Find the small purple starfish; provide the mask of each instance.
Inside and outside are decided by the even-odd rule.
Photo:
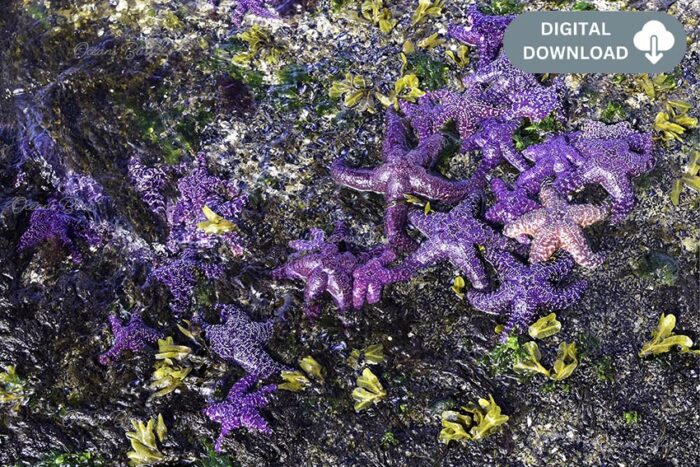
[[[480,194],[473,194],[447,213],[433,213],[427,214],[417,211],[412,211],[409,216],[410,221],[426,238],[417,250],[399,266],[393,269],[386,269],[380,260],[373,260],[355,270],[354,305],[359,308],[365,300],[369,303],[376,303],[380,300],[382,287],[388,284],[409,279],[418,271],[426,268],[438,262],[447,260],[467,275],[474,288],[484,288],[489,284],[485,269],[477,253],[479,245],[512,251],[521,249],[521,245],[499,234],[476,218],[481,198]]]
[[[67,213],[61,203],[52,198],[46,208],[40,208],[33,211],[30,217],[28,229],[20,237],[17,248],[20,252],[32,249],[46,242],[54,241],[67,250],[76,264],[82,261],[82,255],[73,240],[80,239],[85,241],[92,245],[97,245],[100,240],[94,231],[88,227],[85,221]]]
[[[640,134],[633,131],[627,122],[607,126],[599,122],[588,122],[574,142],[574,146],[583,154],[584,160],[576,170],[557,180],[554,186],[562,193],[570,193],[591,184],[598,184],[606,190],[612,199],[611,208],[611,223],[616,224],[622,221],[632,211],[635,201],[635,195],[631,178],[651,170],[655,162],[653,155],[653,143],[649,134]]]
[[[520,330],[529,324],[539,309],[556,310],[564,309],[574,304],[581,298],[587,287],[586,281],[578,281],[565,286],[560,284],[572,270],[574,262],[570,255],[564,255],[557,260],[529,265],[523,264],[506,251],[487,250],[485,256],[497,269],[500,280],[500,287],[495,292],[484,292],[472,290],[467,293],[468,300],[475,308],[486,313],[495,314],[509,313],[509,319],[501,335],[501,341],[505,340],[513,329]]]
[[[164,337],[162,333],[146,325],[141,317],[138,313],[134,313],[125,327],[117,316],[111,315],[109,319],[114,337],[114,343],[110,349],[98,357],[99,362],[103,365],[108,365],[116,361],[123,352],[128,350],[134,352],[144,349],[149,344],[155,343],[159,339]]]
[[[232,15],[232,21],[235,26],[240,26],[247,14],[252,14],[259,17],[271,19],[277,19],[279,16],[268,9],[270,1],[268,0],[237,0]]]
[[[505,161],[509,163],[519,171],[522,172],[528,169],[529,165],[522,155],[518,153],[514,145],[513,136],[519,127],[521,123],[519,119],[514,120],[496,119],[490,119],[482,122],[479,130],[462,143],[462,150],[482,149],[482,159],[480,163],[479,172],[483,173],[487,173]]]
[[[275,318],[262,322],[253,322],[244,310],[233,304],[220,304],[215,307],[220,313],[221,324],[213,325],[196,319],[201,325],[210,344],[211,350],[228,362],[238,364],[249,373],[261,378],[266,378],[281,371],[285,368],[270,357],[268,353],[264,350],[263,346],[273,335]]]
[[[567,175],[583,162],[584,158],[581,154],[573,145],[571,138],[575,135],[569,134],[564,134],[551,137],[542,143],[531,146],[522,151],[522,155],[534,163],[532,167],[520,174],[516,182],[516,186],[531,195],[538,194],[543,184],[550,176],[559,179]]]
[[[517,187],[511,190],[502,179],[495,178],[490,182],[491,189],[494,194],[496,201],[485,213],[485,218],[491,222],[505,225],[515,220],[524,214],[540,207],[540,204],[528,197],[524,189]]]
[[[422,140],[418,146],[412,149],[409,145],[407,128],[397,114],[390,107],[386,114],[386,132],[383,148],[383,165],[373,169],[350,168],[344,164],[342,159],[335,162],[331,168],[331,176],[339,184],[362,191],[372,191],[384,194],[387,205],[385,215],[385,233],[391,247],[398,250],[413,251],[417,245],[404,231],[408,210],[405,195],[411,194],[442,201],[458,201],[474,189],[475,182],[470,180],[466,181],[454,182],[429,173],[428,169],[434,165],[443,146],[444,138],[441,134],[435,134]]]
[[[509,24],[517,15],[506,15],[502,16],[488,15],[481,13],[476,5],[470,5],[466,14],[466,26],[449,25],[448,34],[452,37],[468,45],[477,47],[479,56],[478,67],[480,69],[484,67],[496,58],[502,45],[506,28]]]
[[[357,265],[372,256],[369,252],[357,256],[349,251],[341,251],[341,243],[348,241],[344,223],[338,222],[328,242],[324,238],[324,232],[319,229],[311,229],[311,240],[298,240],[290,242],[289,246],[298,251],[291,256],[289,262],[273,271],[273,278],[278,280],[287,279],[297,279],[306,281],[304,296],[305,305],[304,312],[307,317],[314,319],[320,316],[321,306],[318,301],[324,292],[328,292],[332,297],[341,313],[348,311],[352,306],[352,290],[353,284],[352,273]]]
[[[248,392],[251,387],[255,385],[257,379],[255,375],[249,374],[242,378],[232,386],[225,400],[218,403],[212,403],[202,411],[210,420],[221,424],[220,433],[215,444],[215,451],[220,452],[224,438],[232,431],[242,427],[246,428],[251,431],[257,431],[270,435],[272,431],[263,417],[259,414],[259,409],[266,406],[269,402],[269,396],[278,389],[276,385],[266,385],[254,392]]]
[[[188,249],[179,256],[169,261],[165,264],[152,270],[144,287],[148,286],[154,280],[165,285],[170,291],[173,299],[170,305],[175,315],[180,316],[184,314],[194,302],[194,293],[201,272],[207,279],[215,280],[224,276],[224,268],[219,264],[213,264],[198,259],[194,250]]]

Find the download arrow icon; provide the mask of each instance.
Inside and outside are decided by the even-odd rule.
[[[650,53],[645,53],[645,57],[653,64],[655,64],[662,58],[664,54],[658,51],[658,38],[655,34],[650,37]]]

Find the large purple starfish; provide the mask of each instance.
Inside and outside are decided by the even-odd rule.
[[[567,175],[583,162],[584,158],[571,142],[572,134],[563,134],[551,137],[542,143],[530,146],[522,151],[522,155],[534,163],[532,167],[520,174],[516,182],[516,186],[531,195],[539,193],[543,183],[551,177],[559,179]]]
[[[466,17],[467,24],[463,26],[450,25],[448,29],[448,34],[452,37],[468,45],[477,47],[479,56],[478,66],[479,70],[495,59],[502,45],[505,32],[507,25],[518,15],[506,15],[502,16],[488,15],[481,13],[476,5],[470,5],[467,10]]]
[[[225,437],[232,431],[242,427],[246,428],[251,431],[255,430],[267,434],[273,433],[266,421],[259,413],[259,409],[268,405],[270,394],[277,390],[277,385],[266,385],[254,392],[247,392],[257,381],[256,375],[248,374],[242,378],[232,386],[225,400],[218,403],[212,403],[203,410],[204,414],[213,421],[221,424],[220,433],[215,444],[215,450],[220,453],[222,443]]]
[[[611,212],[611,222],[615,224],[623,220],[631,211],[634,205],[635,197],[631,177],[638,176],[654,167],[653,145],[650,135],[637,133],[631,129],[627,122],[607,126],[599,122],[587,122],[573,144],[584,156],[583,161],[577,169],[556,181],[554,186],[562,193],[569,193],[591,184],[598,184],[606,190],[612,199]]]
[[[133,313],[127,325],[123,325],[118,317],[111,315],[109,319],[114,337],[114,343],[110,349],[98,357],[99,362],[104,365],[112,364],[123,352],[128,350],[134,352],[139,351],[163,337],[162,333],[146,325],[141,317],[138,313]]]
[[[495,197],[495,202],[485,213],[484,217],[490,222],[506,225],[519,217],[528,212],[541,207],[540,204],[528,197],[526,192],[521,188],[510,189],[504,181],[498,178],[494,178],[490,183],[491,189]]]
[[[300,240],[292,241],[289,245],[297,251],[286,264],[274,270],[272,274],[274,279],[297,279],[306,281],[304,296],[305,305],[304,314],[310,318],[316,318],[320,315],[321,307],[318,301],[324,292],[328,292],[332,297],[341,313],[348,311],[352,306],[352,289],[353,285],[352,272],[359,263],[367,259],[372,255],[367,252],[358,256],[349,251],[341,251],[341,245],[348,240],[344,224],[341,222],[336,224],[334,232],[326,242],[323,230],[317,229],[311,229],[311,240]]]
[[[475,217],[477,213],[481,198],[479,194],[473,194],[447,213],[434,213],[426,214],[414,210],[409,216],[411,222],[426,238],[417,250],[399,266],[393,269],[386,269],[380,260],[371,260],[366,265],[358,267],[355,272],[354,303],[356,307],[361,306],[365,299],[371,304],[380,301],[382,287],[393,282],[407,280],[418,271],[441,261],[448,260],[468,277],[475,288],[484,288],[489,284],[484,266],[478,254],[478,246],[514,251],[521,245],[500,235]]]
[[[529,258],[532,263],[543,262],[550,258],[557,250],[562,249],[569,252],[577,263],[585,267],[593,268],[603,263],[603,257],[592,252],[582,232],[582,228],[603,220],[607,215],[609,209],[589,204],[581,205],[571,205],[550,186],[544,186],[540,193],[540,200],[543,207],[530,211],[504,227],[503,234],[514,239],[524,235],[533,237]]]
[[[435,164],[443,145],[444,137],[437,133],[422,140],[416,148],[409,147],[407,127],[393,110],[389,109],[386,115],[386,132],[383,148],[383,165],[373,169],[350,168],[343,164],[342,159],[335,162],[331,169],[331,175],[337,183],[359,190],[383,193],[387,204],[385,215],[385,233],[391,247],[400,250],[411,251],[415,249],[415,242],[404,231],[408,209],[404,195],[411,194],[442,201],[457,201],[473,190],[474,181],[454,182],[429,173],[428,169]]]
[[[509,163],[520,172],[527,170],[529,165],[522,155],[518,153],[514,145],[513,136],[521,124],[520,119],[513,120],[497,119],[490,119],[482,122],[479,130],[462,143],[462,150],[481,149],[482,157],[480,164],[479,172],[487,173],[505,161]]]
[[[242,308],[232,304],[220,304],[215,307],[220,313],[221,324],[209,324],[198,319],[210,344],[211,350],[228,362],[238,364],[249,373],[253,374],[261,378],[266,378],[281,371],[284,367],[271,358],[262,346],[272,337],[275,323],[275,318],[262,322],[253,322]]]
[[[483,312],[494,314],[509,313],[509,319],[501,335],[503,341],[513,329],[520,329],[528,325],[539,309],[558,310],[566,308],[577,302],[582,296],[587,286],[586,281],[578,281],[565,286],[558,284],[570,273],[574,263],[571,257],[567,255],[553,261],[529,265],[523,264],[507,252],[487,249],[485,256],[495,267],[499,273],[500,285],[495,292],[468,291],[467,297],[472,306]]]

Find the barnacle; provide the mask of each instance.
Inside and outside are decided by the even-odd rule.
[[[329,97],[336,99],[342,97],[345,105],[350,108],[355,107],[360,111],[367,111],[374,114],[373,84],[371,80],[359,75],[353,75],[347,72],[343,80],[333,82],[329,92]]]
[[[15,366],[9,365],[4,372],[0,373],[0,404],[9,404],[13,410],[18,410],[26,401],[29,392],[26,386],[26,382],[17,375]]]
[[[304,374],[299,371],[289,371],[285,370],[281,372],[281,376],[284,382],[276,386],[280,389],[293,392],[297,392],[303,390],[311,384],[308,378]]]
[[[520,373],[538,373],[548,377],[550,376],[550,371],[543,367],[540,362],[541,354],[537,345],[534,341],[526,342],[522,347],[525,351],[524,355],[519,356],[513,367],[513,370]]]
[[[203,231],[208,234],[220,234],[230,232],[235,229],[235,225],[213,211],[206,205],[202,209],[203,213],[208,220],[200,222],[196,225],[198,229]]]
[[[528,332],[531,337],[535,339],[542,339],[557,334],[561,329],[561,323],[557,320],[556,313],[551,313],[548,315],[541,318],[528,327]]]
[[[659,112],[655,118],[654,129],[661,134],[661,139],[666,142],[675,141],[682,141],[682,136],[685,132],[698,126],[698,119],[687,114],[692,107],[688,102],[674,100],[670,100],[666,102],[665,111]]]
[[[491,394],[488,400],[482,398],[478,400],[478,405],[472,404],[461,409],[468,413],[466,414],[454,411],[446,411],[442,413],[442,424],[443,428],[438,437],[440,441],[446,444],[453,440],[458,441],[479,441],[490,435],[500,426],[506,423],[509,417],[501,414],[501,408],[495,402]]]
[[[278,62],[280,57],[284,51],[284,48],[274,40],[274,38],[270,32],[257,25],[253,25],[252,27],[238,36],[242,40],[248,44],[248,51],[237,54],[233,58],[233,62],[240,65],[247,65],[251,63],[259,64],[266,63],[274,64]]]
[[[163,460],[164,456],[160,450],[159,443],[161,444],[165,441],[167,430],[161,414],[158,414],[157,419],[150,418],[147,423],[137,420],[131,420],[134,431],[126,433],[126,437],[130,440],[132,450],[127,455],[130,461],[130,465],[147,465],[156,463]]]
[[[700,175],[697,174],[700,172],[700,151],[694,151],[689,162],[684,171],[684,173],[680,178],[675,180],[673,186],[671,194],[671,201],[676,207],[680,202],[680,195],[685,185],[700,194]]]
[[[431,0],[419,0],[419,4],[412,17],[411,25],[414,26],[424,21],[428,16],[436,17],[440,16],[442,12],[442,8],[444,7],[444,0],[435,0],[434,2]]]
[[[322,372],[322,367],[314,358],[310,356],[306,356],[300,360],[299,364],[302,370],[310,376],[323,384],[324,378]]]
[[[378,402],[387,395],[379,380],[369,368],[365,368],[363,371],[361,376],[357,378],[356,382],[357,386],[352,393],[352,397],[356,402],[354,406],[355,411],[357,412],[361,411]]]
[[[676,323],[676,317],[672,314],[666,315],[662,313],[656,329],[652,331],[652,336],[651,340],[644,343],[638,355],[643,358],[652,355],[657,355],[669,352],[673,347],[678,347],[682,353],[692,353],[696,355],[700,355],[700,350],[693,350],[689,349],[693,346],[693,341],[687,336],[673,333]]]
[[[573,342],[569,344],[564,342],[560,344],[557,354],[557,357],[554,363],[551,378],[556,381],[560,381],[569,377],[578,365],[576,344]]]

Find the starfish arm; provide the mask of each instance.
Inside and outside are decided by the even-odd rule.
[[[412,210],[408,216],[409,222],[425,236],[429,236],[432,231],[446,220],[448,216],[446,213],[436,212],[432,212],[428,214],[418,210]]]
[[[534,237],[537,232],[543,227],[546,221],[546,216],[543,215],[542,209],[537,209],[526,213],[516,220],[505,225],[503,231],[504,235],[511,238],[516,238],[524,234]]]
[[[383,144],[383,150],[384,160],[392,160],[392,154],[399,153],[405,153],[409,150],[408,139],[408,129],[401,118],[392,107],[388,107],[385,116],[385,136]]]
[[[556,281],[564,279],[572,270],[575,263],[573,257],[569,254],[562,254],[560,257],[553,261],[538,263],[539,268],[545,275],[550,280]]]
[[[270,319],[264,322],[251,322],[251,329],[254,334],[255,338],[262,342],[266,342],[274,336],[274,331],[275,319]]]
[[[542,262],[548,260],[552,255],[560,246],[560,241],[559,236],[555,230],[543,229],[534,236],[529,256],[530,262],[535,263]]]
[[[528,195],[533,195],[539,192],[542,186],[542,184],[547,178],[553,174],[553,171],[551,165],[544,162],[535,163],[534,166],[521,173],[516,182],[516,186],[526,191]]]
[[[406,261],[396,268],[391,271],[392,282],[409,279],[415,271],[428,267],[449,257],[439,243],[439,240],[435,241],[428,240],[422,243],[416,251]]]
[[[582,176],[582,168],[561,176],[556,179],[553,186],[559,193],[566,194],[574,192],[583,187],[585,183]]]
[[[554,299],[552,305],[553,308],[560,309],[565,309],[577,303],[583,296],[587,288],[587,281],[575,281],[574,283],[562,288],[556,288],[553,290],[554,294]]]
[[[569,214],[576,222],[576,223],[582,227],[586,227],[601,221],[607,217],[608,212],[607,207],[590,205],[574,205],[569,208]]]
[[[328,284],[328,291],[330,294],[341,313],[348,311],[352,305],[352,279],[350,275],[342,272],[339,272],[329,277]]]
[[[404,252],[410,252],[415,251],[417,244],[414,240],[409,237],[405,230],[409,210],[408,205],[404,202],[399,202],[386,208],[384,218],[385,235],[392,250],[397,253]]]
[[[266,434],[271,434],[272,432],[268,425],[266,420],[256,411],[250,410],[245,413],[241,415],[241,424],[245,427],[252,431],[259,431]]]
[[[571,226],[560,230],[560,239],[562,248],[571,254],[576,262],[580,265],[589,268],[594,268],[602,264],[603,260],[602,256],[594,253],[589,246],[587,241],[580,228]]]
[[[425,167],[432,167],[438,159],[444,145],[445,138],[441,133],[437,133],[421,140],[420,144],[413,150],[409,153],[407,157],[418,165]]]
[[[475,183],[471,180],[455,182],[423,172],[424,173],[416,174],[410,179],[412,191],[420,196],[426,197],[430,199],[444,201],[458,201],[475,190]]]
[[[529,169],[529,165],[527,161],[522,154],[518,152],[512,142],[512,133],[510,136],[510,140],[502,144],[501,150],[503,158],[520,172],[524,172]]]
[[[467,297],[470,304],[480,311],[491,314],[500,314],[507,310],[511,302],[512,298],[508,288],[503,286],[494,292],[483,292],[472,290],[467,293]]]
[[[488,284],[488,279],[484,265],[476,252],[476,246],[471,245],[462,245],[458,248],[454,248],[450,250],[449,258],[453,265],[460,269],[469,279],[475,289],[484,289]]]
[[[501,340],[504,341],[513,330],[520,331],[530,324],[531,321],[537,310],[537,306],[535,303],[525,300],[518,300],[513,303],[510,316],[501,334]]]
[[[314,270],[308,278],[304,292],[305,314],[310,317],[317,317],[320,313],[320,306],[314,302],[319,299],[327,288],[328,282],[328,275],[321,268]]]
[[[331,176],[336,183],[361,191],[380,191],[380,187],[374,180],[376,173],[376,169],[371,169],[351,168],[346,166],[339,160],[331,166]]]
[[[600,180],[601,185],[609,194],[613,201],[611,207],[611,222],[616,225],[627,216],[633,209],[635,201],[635,197],[634,188],[629,177],[625,175],[620,175],[615,177],[611,176]]]
[[[318,255],[310,255],[294,260],[293,260],[282,266],[272,271],[273,278],[277,280],[290,279],[304,279],[311,274],[313,270],[320,266],[321,260]]]
[[[240,396],[247,392],[249,388],[253,386],[257,380],[256,376],[251,374],[247,374],[237,381],[231,388],[227,397],[227,401],[233,401],[237,400]]]
[[[487,248],[484,255],[488,261],[492,263],[499,272],[502,277],[505,277],[506,273],[510,271],[517,271],[522,265],[508,252],[493,248]]]

